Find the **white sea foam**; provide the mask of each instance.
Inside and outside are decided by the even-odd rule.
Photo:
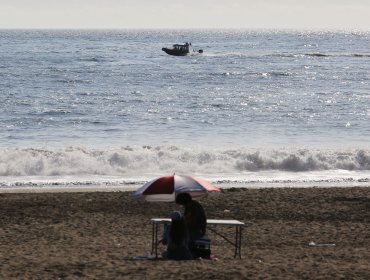
[[[0,152],[0,183],[3,187],[12,186],[33,185],[37,186],[74,185],[123,185],[138,184],[153,177],[176,173],[199,175],[219,184],[234,184],[238,183],[257,184],[281,184],[333,182],[369,183],[370,173],[370,151],[362,150],[331,151],[327,150],[276,150],[256,151],[245,149],[231,150],[191,149],[172,146],[150,146],[136,147],[132,146],[106,150],[96,150],[79,147],[70,147],[63,149],[5,149]]]

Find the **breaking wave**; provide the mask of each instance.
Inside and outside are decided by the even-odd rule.
[[[95,150],[82,147],[71,147],[60,149],[4,149],[0,151],[0,189],[70,188],[136,188],[151,178],[175,173],[201,176],[213,183],[223,187],[235,186],[246,187],[273,187],[328,186],[336,185],[351,186],[370,185],[370,151],[361,149],[344,151],[312,150],[257,150],[253,151],[248,149],[222,150],[191,149],[173,146],[143,146],[139,147],[127,146],[118,149],[100,150]]]
[[[125,147],[109,150],[96,150],[80,147],[70,147],[62,149],[36,149],[32,148],[22,149],[3,149],[0,154],[0,176],[57,176],[80,175],[110,175],[114,176],[143,173],[193,172],[204,173],[220,173],[225,174],[239,172],[277,171],[296,172],[332,170],[338,169],[351,171],[356,170],[370,170],[370,151],[362,149],[358,150],[337,151],[319,150],[289,150],[251,151],[246,149],[226,150],[187,149],[174,146],[144,146],[142,147]]]

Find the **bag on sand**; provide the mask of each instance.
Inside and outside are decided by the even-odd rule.
[[[211,241],[207,235],[204,235],[198,239],[194,241],[192,248],[192,252],[195,258],[206,258],[204,259],[210,258],[211,252]]]

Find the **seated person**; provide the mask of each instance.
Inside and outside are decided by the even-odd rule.
[[[176,203],[184,206],[184,218],[186,227],[188,231],[189,237],[189,247],[192,253],[195,258],[200,257],[204,258],[210,256],[210,241],[206,233],[207,220],[205,212],[203,208],[200,203],[192,199],[191,195],[188,193],[181,193],[176,196]]]
[[[170,216],[171,218],[171,225],[166,226],[162,242],[163,244],[167,245],[167,249],[163,256],[168,259],[175,260],[187,260],[194,259],[188,246],[189,241],[188,240],[188,235],[185,224],[184,219],[181,214],[181,213],[177,211],[173,211]]]
[[[204,210],[200,203],[192,199],[191,195],[188,193],[181,193],[176,196],[176,203],[184,206],[184,218],[186,226],[189,232],[190,241],[193,241],[201,237],[206,234],[207,218]]]

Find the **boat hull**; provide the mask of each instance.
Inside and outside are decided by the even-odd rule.
[[[170,55],[179,56],[185,56],[189,54],[189,52],[184,52],[172,49],[164,48],[162,48],[162,52],[163,51]]]

